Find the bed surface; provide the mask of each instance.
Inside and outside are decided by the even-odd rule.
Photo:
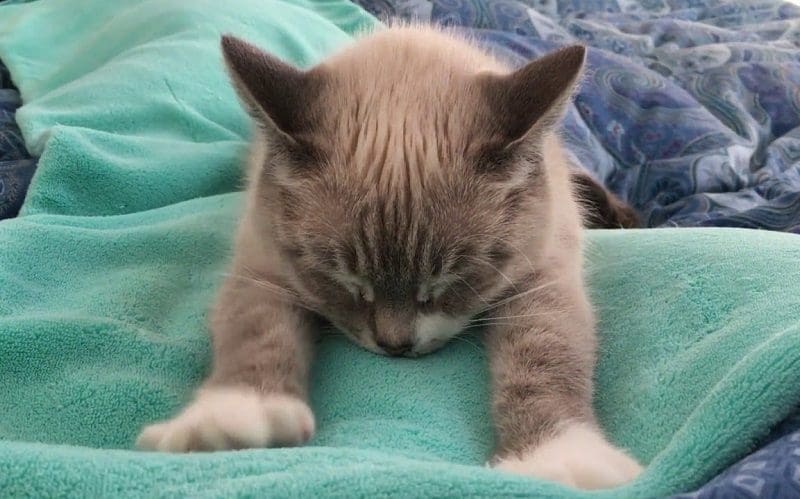
[[[180,407],[202,377],[209,356],[203,316],[221,275],[240,199],[238,164],[248,127],[219,64],[217,41],[221,30],[233,30],[299,64],[308,65],[373,21],[352,5],[340,0],[233,0],[223,8],[211,0],[192,3],[138,0],[112,4],[99,0],[77,30],[62,23],[75,11],[66,0],[48,0],[44,7],[0,9],[0,55],[8,63],[27,103],[17,114],[29,148],[42,157],[20,217],[0,223],[0,377],[8,388],[0,394],[0,488],[21,494],[108,493],[224,496],[269,492],[278,495],[377,495],[409,490],[420,496],[523,495],[569,496],[561,487],[499,475],[480,466],[492,444],[486,408],[482,351],[460,341],[433,357],[411,362],[373,357],[336,336],[322,341],[313,401],[321,421],[319,435],[309,448],[186,456],[153,456],[129,450],[139,427]],[[655,489],[663,494],[695,488],[766,442],[776,440],[709,483],[697,497],[785,494],[797,489],[797,417],[790,417],[798,400],[798,240],[793,234],[708,229],[593,232],[587,254],[591,280],[601,315],[602,359],[598,374],[598,411],[611,436],[649,464],[648,473],[624,493],[635,498]],[[629,151],[671,153],[678,164],[692,151],[712,164],[729,154],[732,137],[688,91],[673,93],[678,84],[665,76],[649,86],[629,83],[650,74],[611,49],[590,51],[596,80],[605,60],[618,71],[586,87],[565,125],[575,157],[629,200],[647,190],[650,160],[627,169]],[[685,134],[675,146],[628,139],[624,125],[617,146],[599,131],[623,119],[610,103],[621,106],[640,124],[677,108],[709,139],[689,144]],[[485,25],[473,33],[504,57],[520,62],[564,41],[515,31],[533,26],[520,22],[513,30]],[[484,4],[432,5],[428,15],[452,18],[462,11],[485,23],[508,11],[487,15]],[[656,197],[640,204],[650,222],[698,213],[672,209]],[[766,21],[756,12],[730,17],[786,31],[785,21]],[[765,141],[762,149],[792,159],[776,139]],[[382,6],[418,13],[425,3]],[[768,15],[794,15],[788,10],[766,6]],[[139,26],[128,33],[116,25],[124,8],[125,27]],[[697,174],[692,190],[714,180]],[[751,95],[750,106],[775,110]],[[555,33],[565,21],[558,14],[551,23]],[[768,228],[789,230],[797,225],[781,222]],[[27,27],[14,33],[3,22]],[[165,57],[172,69],[165,80],[163,68]],[[784,59],[781,72],[795,67]],[[263,1],[275,8],[266,16]]]

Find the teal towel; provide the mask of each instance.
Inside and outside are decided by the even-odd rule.
[[[240,161],[249,127],[223,72],[217,40],[222,32],[233,32],[301,65],[307,66],[377,22],[344,0],[107,1],[42,0],[28,4],[0,6],[0,56],[8,65],[26,103],[18,115],[29,149],[43,157],[20,218],[0,223],[0,496],[372,497],[390,495],[413,497],[571,496],[578,493],[557,485],[500,473],[484,467],[492,447],[484,353],[478,336],[455,342],[438,353],[419,359],[388,359],[360,350],[338,335],[321,341],[314,377],[313,401],[320,433],[305,448],[180,455],[145,454],[131,449],[141,426],[170,415],[186,402],[206,371],[210,356],[204,316],[223,273],[240,204]],[[592,232],[587,253],[590,281],[601,320],[601,359],[597,374],[596,410],[611,438],[649,466],[642,477],[626,488],[599,494],[634,497],[659,496],[696,486],[744,453],[800,400],[797,375],[800,364],[800,237],[736,229]]]

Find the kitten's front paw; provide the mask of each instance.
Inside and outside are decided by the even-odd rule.
[[[616,487],[631,481],[641,473],[642,468],[637,462],[622,451],[609,443],[597,430],[583,424],[573,424],[562,431],[559,435],[518,457],[509,457],[501,460],[492,466],[497,469],[513,473],[554,481],[580,489],[600,489]]]
[[[263,395],[246,388],[214,388],[200,391],[195,401],[173,419],[144,428],[135,444],[142,449],[172,452],[207,451],[232,449],[292,446],[303,444],[310,439],[314,432],[315,426],[313,414],[306,403],[294,397],[279,394]]]

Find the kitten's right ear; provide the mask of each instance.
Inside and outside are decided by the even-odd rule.
[[[229,35],[224,35],[220,43],[226,65],[235,89],[252,116],[264,126],[272,128],[283,137],[296,141],[310,129],[312,121],[308,115],[309,104],[313,96],[318,95],[321,82],[319,75],[313,71],[304,71],[284,62],[249,43]]]
[[[587,51],[583,46],[575,45],[552,52],[527,64],[523,67],[508,75],[483,74],[479,80],[495,117],[496,137],[502,144],[511,144],[519,142],[536,129],[542,130],[550,127],[560,119],[581,75]]]

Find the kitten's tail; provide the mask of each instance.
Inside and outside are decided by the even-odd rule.
[[[639,228],[641,223],[638,214],[628,205],[586,173],[581,171],[571,171],[571,178],[579,203],[583,206],[584,216],[584,227],[592,229],[598,229]]]

